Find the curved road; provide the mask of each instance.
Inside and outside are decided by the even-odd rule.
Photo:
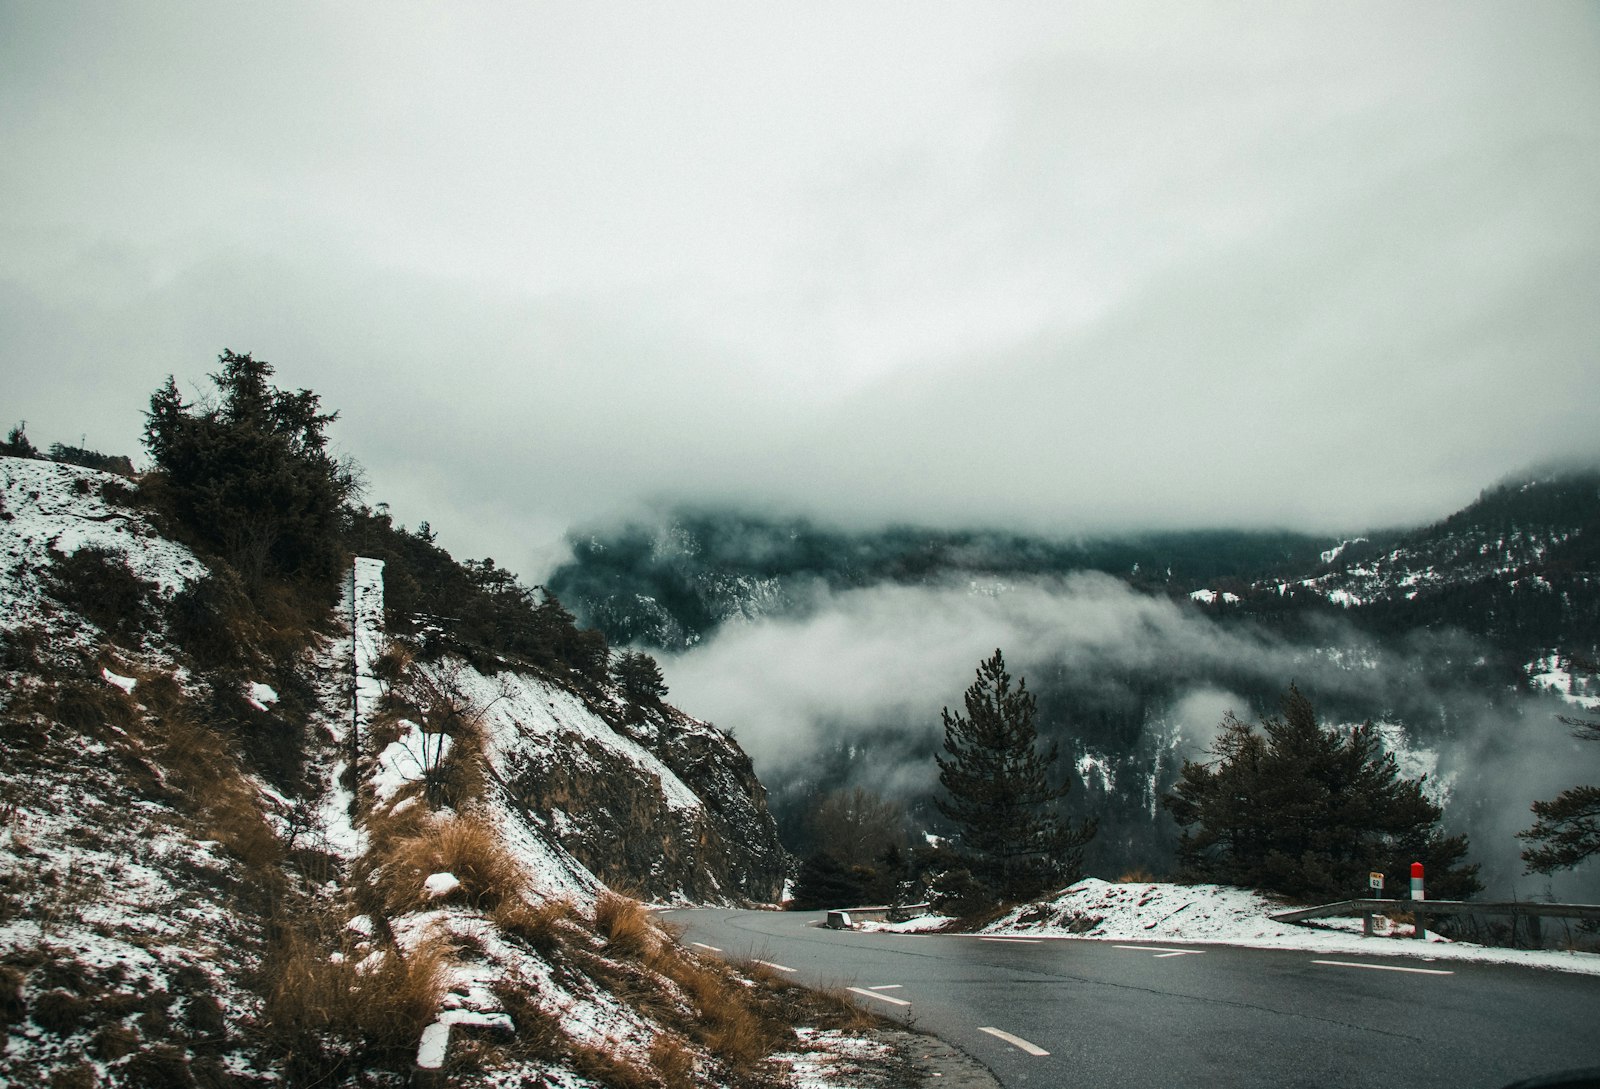
[[[1600,978],[1511,966],[1199,945],[984,939],[972,936],[881,934],[826,931],[815,914],[698,909],[662,913],[685,930],[684,941],[727,957],[762,959],[807,984],[852,987],[860,1002],[956,1045],[989,1067],[1006,1087],[1046,1087],[1372,1087],[1376,1089],[1494,1089],[1537,1074],[1600,1064]]]

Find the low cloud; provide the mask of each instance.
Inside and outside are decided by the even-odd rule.
[[[1463,637],[1425,634],[1386,645],[1334,621],[1289,640],[1250,623],[1220,623],[1185,603],[1139,594],[1106,574],[1082,573],[1056,579],[913,586],[882,585],[840,593],[819,592],[802,614],[726,625],[706,644],[662,660],[675,702],[734,731],[771,785],[811,773],[819,754],[858,742],[868,747],[859,779],[885,792],[925,796],[935,785],[930,754],[941,735],[940,708],[957,707],[979,661],[1001,647],[1011,671],[1048,695],[1040,709],[1064,720],[1063,740],[1082,735],[1074,720],[1075,703],[1097,707],[1149,707],[1128,752],[1162,752],[1163,775],[1173,775],[1182,759],[1203,757],[1227,711],[1247,720],[1277,711],[1277,700],[1292,681],[1311,696],[1326,723],[1354,723],[1370,718],[1403,725],[1410,744],[1438,750],[1437,777],[1449,786],[1446,824],[1469,834],[1489,885],[1502,892],[1589,889],[1588,877],[1523,877],[1514,833],[1531,823],[1527,805],[1573,784],[1575,744],[1555,721],[1558,702],[1543,696],[1499,694],[1474,673],[1480,650]]]

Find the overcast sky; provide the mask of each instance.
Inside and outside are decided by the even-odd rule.
[[[662,501],[749,502],[857,523],[888,519],[1074,530],[1150,525],[1243,524],[1342,529],[1430,519],[1461,505],[1502,474],[1553,457],[1593,457],[1600,443],[1600,6],[1591,3],[1475,4],[608,4],[87,4],[0,2],[0,410],[34,437],[137,455],[141,408],[168,372],[197,388],[223,348],[251,351],[343,413],[334,434],[403,523],[429,519],[457,555],[489,555],[533,575],[566,528]]]

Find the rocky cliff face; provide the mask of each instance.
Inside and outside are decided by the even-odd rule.
[[[664,704],[637,709],[621,701],[603,703],[560,688],[532,674],[508,671],[489,676],[460,660],[413,665],[432,690],[446,692],[462,718],[475,723],[487,761],[489,791],[505,805],[509,816],[562,848],[604,883],[656,901],[772,901],[781,889],[785,857],[762,788],[743,752],[719,731]]]

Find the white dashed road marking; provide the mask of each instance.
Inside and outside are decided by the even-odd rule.
[[[1445,970],[1427,969],[1380,964],[1324,960],[1313,960],[1312,963],[1323,965],[1420,974],[1435,975],[1453,975],[1453,971]]]
[[[875,991],[857,987],[849,987],[845,989],[853,993],[899,1006],[908,1006],[912,1004],[908,1001],[882,994]]]
[[[870,990],[875,991],[880,991],[896,989],[902,989],[903,985],[894,984],[896,985],[881,985],[868,988]]]
[[[758,959],[754,962],[775,970],[787,973],[796,973],[797,969],[789,967],[773,962]]]
[[[1032,944],[1039,944],[1042,939],[1008,938],[1010,937],[982,937],[980,940],[991,942],[1021,943]]]
[[[702,949],[719,953],[723,951],[720,948],[696,941],[692,941],[690,944]]]
[[[979,1031],[992,1035],[1031,1055],[1038,1057],[1049,1056],[1049,1052],[1024,1039],[994,1027],[980,1027]]]
[[[1115,945],[1114,948],[1153,953],[1157,959],[1167,957],[1189,955],[1203,955],[1204,950],[1176,949],[1148,946],[1126,945]]]

